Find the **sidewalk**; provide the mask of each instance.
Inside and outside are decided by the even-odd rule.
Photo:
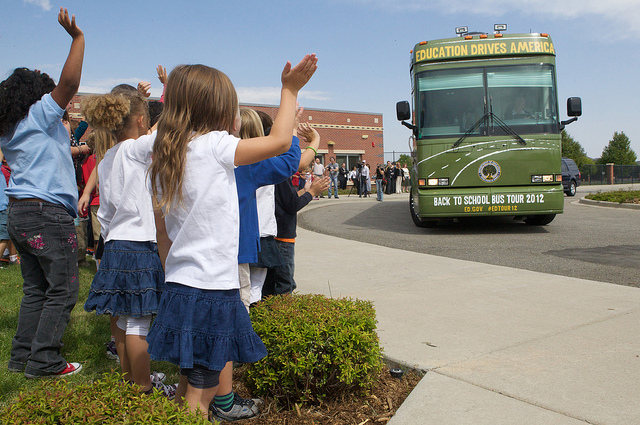
[[[373,300],[377,312],[379,337],[386,356],[391,360],[428,372],[389,423],[393,425],[412,424],[464,425],[613,424],[640,424],[640,331],[640,289],[410,252],[331,237],[299,228],[296,243],[296,278],[299,292]],[[309,208],[323,207],[328,202],[311,203]]]

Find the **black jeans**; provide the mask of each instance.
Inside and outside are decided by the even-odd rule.
[[[70,314],[77,300],[79,287],[77,259],[77,240],[73,219],[65,208],[56,204],[35,201],[10,203],[8,210],[8,230],[12,241],[21,257],[21,268],[23,279],[23,297],[21,303],[16,334],[12,341],[12,348],[8,368],[14,371],[22,370],[31,375],[49,375],[65,370],[66,364],[60,353],[62,337],[70,318]]]

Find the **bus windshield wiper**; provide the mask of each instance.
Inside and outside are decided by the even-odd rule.
[[[492,112],[487,112],[468,130],[453,144],[452,148],[457,148],[463,141],[477,130],[486,119],[492,115]]]
[[[498,125],[504,132],[510,135],[516,140],[523,145],[527,144],[525,140],[520,136],[503,121],[496,115],[492,112],[490,112],[491,117]]]
[[[492,108],[492,103],[490,97],[489,107],[489,111],[482,116],[471,128],[452,145],[452,148],[457,148],[465,139],[476,131],[485,120],[491,119],[491,127],[494,127],[494,122],[507,134],[511,136],[516,140],[523,145],[527,144],[525,140],[520,136],[503,121],[499,117],[493,113]]]

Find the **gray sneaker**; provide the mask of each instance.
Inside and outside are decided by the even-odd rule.
[[[209,418],[212,422],[214,420],[231,422],[243,419],[248,419],[257,416],[260,412],[260,405],[263,403],[261,399],[245,399],[241,397],[236,393],[234,393],[234,403],[230,410],[226,412],[218,408],[213,404],[210,405]]]
[[[152,383],[164,383],[166,376],[164,373],[160,372],[155,372],[155,371],[151,373],[150,378]]]
[[[165,384],[161,382],[157,381],[152,381],[152,390],[156,390],[166,397],[170,400],[174,400],[177,389],[178,384]]]

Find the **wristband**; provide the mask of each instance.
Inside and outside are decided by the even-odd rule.
[[[316,149],[310,146],[309,146],[305,148],[308,149],[312,149],[317,157],[318,153]]]

